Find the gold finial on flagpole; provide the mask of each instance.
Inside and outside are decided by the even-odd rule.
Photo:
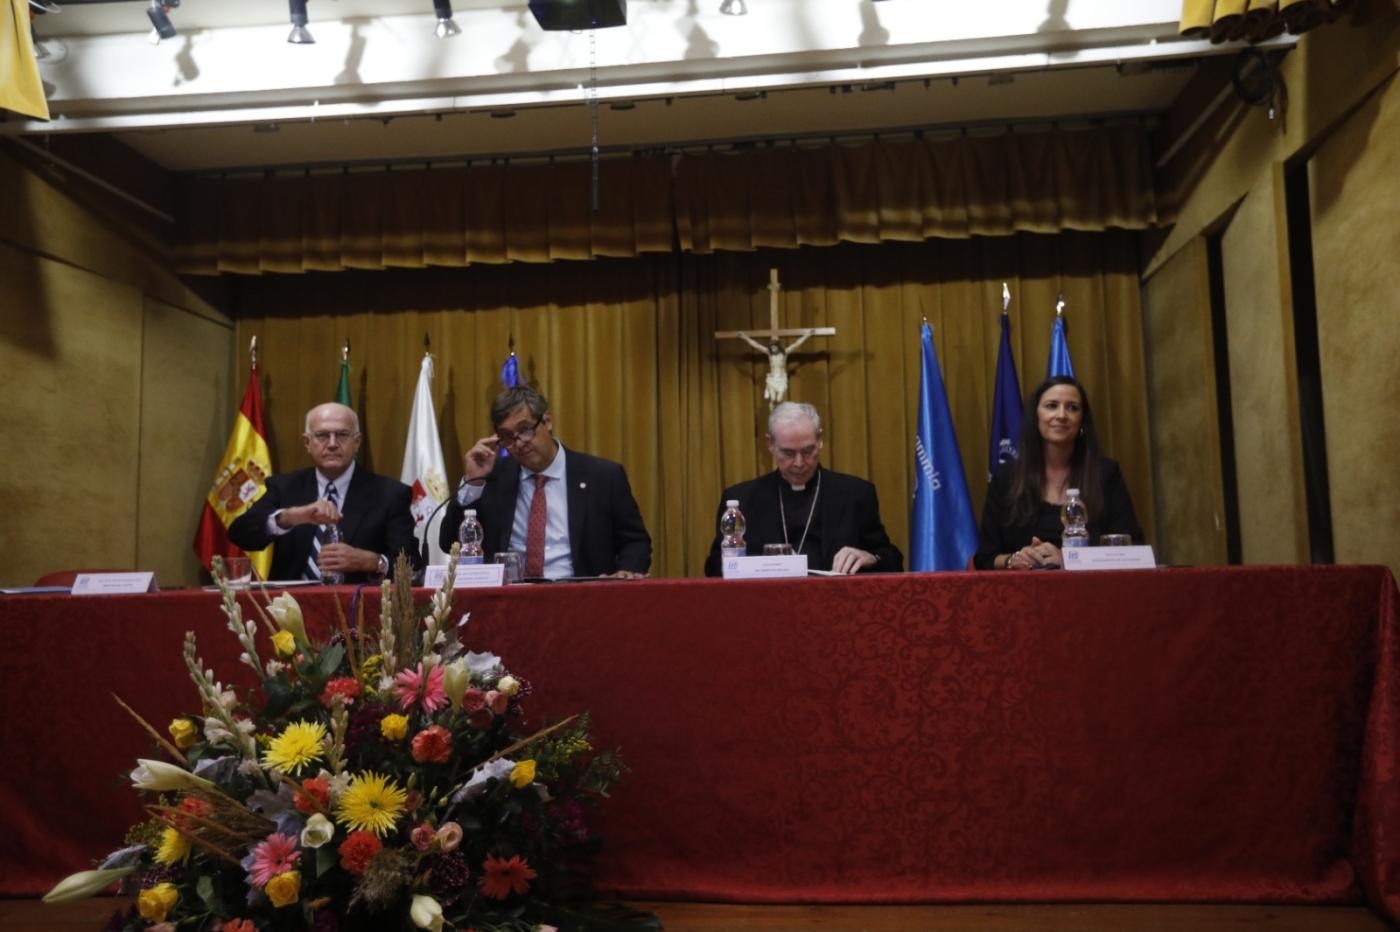
[[[1065,306],[1065,302],[1063,292],[1059,292],[1056,307],[1056,314],[1057,318],[1063,317],[1063,311]]]
[[[253,335],[250,341],[250,350],[251,364],[252,368],[256,368],[257,362],[257,335]]]
[[[1009,306],[1011,300],[1011,296],[1007,282],[1003,282],[1003,291],[1002,296],[1003,306],[1002,313],[1007,314]]]
[[[347,362],[351,347],[351,343],[347,337],[343,344],[342,355],[342,361]]]
[[[431,356],[431,344],[429,335],[425,330],[424,339],[424,348],[425,356]]]

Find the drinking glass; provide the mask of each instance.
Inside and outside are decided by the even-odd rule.
[[[1100,536],[1099,542],[1100,546],[1113,547],[1132,546],[1132,537],[1127,534],[1104,534]]]
[[[764,556],[786,556],[794,554],[794,548],[789,543],[768,543],[764,545]]]
[[[524,554],[518,551],[503,551],[494,554],[494,563],[504,564],[503,579],[506,584],[517,583],[521,582],[523,577],[523,570]]]
[[[250,587],[252,575],[251,559],[245,556],[239,557],[224,557],[224,563],[226,579],[232,589],[239,591],[246,590]]]

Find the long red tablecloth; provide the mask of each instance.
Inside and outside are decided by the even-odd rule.
[[[494,650],[535,685],[529,708],[539,715],[591,710],[601,744],[619,747],[631,770],[608,803],[599,886],[624,897],[819,902],[1138,900],[1364,902],[1400,919],[1400,628],[1394,579],[1380,567],[1304,567],[1100,573],[952,574],[760,582],[652,581],[514,587],[458,593],[470,647]],[[139,812],[124,775],[149,743],[110,697],[115,692],[158,726],[198,705],[180,659],[183,633],[197,631],[201,653],[221,677],[236,678],[238,649],[210,592],[113,597],[19,596],[0,598],[0,722],[0,894],[33,895],[115,847]],[[326,622],[352,590],[297,590],[309,617]]]

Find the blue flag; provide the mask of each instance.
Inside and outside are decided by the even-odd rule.
[[[1075,377],[1067,345],[1064,318],[1058,314],[1053,325],[1051,346],[1047,368],[1047,378],[1062,376]]]
[[[510,388],[521,384],[519,373],[519,367],[518,358],[512,349],[503,365],[501,372],[501,380],[503,388]]]
[[[1010,326],[1008,314],[1003,313],[1001,317],[1001,335],[997,362],[988,465],[989,478],[998,465],[1017,459],[1022,413],[1022,400],[1010,340]]]
[[[921,331],[921,385],[915,451],[915,483],[911,529],[911,571],[962,570],[976,549],[978,537],[976,524],[941,373],[934,350],[931,327],[925,321]]]

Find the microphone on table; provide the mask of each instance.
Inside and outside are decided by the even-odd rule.
[[[420,555],[422,564],[425,569],[429,562],[430,538],[431,524],[433,520],[442,509],[455,499],[466,484],[465,475],[459,482],[458,487],[433,510],[424,524],[424,536],[420,548]]]

